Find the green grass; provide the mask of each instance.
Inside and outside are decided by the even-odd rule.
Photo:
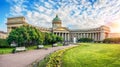
[[[69,50],[64,53],[61,59],[62,59],[62,67],[120,67],[120,45],[118,44],[107,44],[91,43],[81,43],[81,45],[75,48]]]
[[[37,46],[31,46],[27,47],[27,50],[32,50],[37,49]]]
[[[5,54],[12,53],[13,48],[0,48],[0,54]]]
[[[55,53],[50,54],[44,58],[44,59],[39,62],[38,63],[38,67],[60,67],[61,65],[61,58],[64,52],[72,48],[73,48],[75,47],[71,47],[67,48],[60,50],[53,52]]]
[[[0,48],[0,54],[8,54],[13,52],[11,51],[15,48]],[[26,50],[33,50],[37,49],[37,46],[31,46],[26,48],[28,49]],[[52,45],[45,45],[44,48],[48,48],[52,47]],[[62,44],[58,44],[58,46],[62,46]]]

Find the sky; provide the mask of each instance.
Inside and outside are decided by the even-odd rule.
[[[0,31],[7,31],[7,27],[5,23],[7,22],[7,18],[12,17],[24,16],[29,24],[35,25],[37,26],[50,28],[52,25],[52,21],[54,17],[55,17],[57,13],[58,15],[62,21],[63,26],[68,27],[70,29],[86,29],[100,27],[101,25],[105,25],[110,27],[111,31],[111,32],[116,33],[120,33],[120,0],[0,0]]]

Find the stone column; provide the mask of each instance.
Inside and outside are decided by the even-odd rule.
[[[94,35],[94,39],[96,42],[95,36],[95,32]]]
[[[81,39],[81,32],[79,36]]]
[[[92,33],[92,37],[94,41],[95,40],[94,37],[94,33]]]
[[[63,37],[63,33],[61,33],[62,38],[65,39]]]
[[[92,40],[91,36],[91,32],[90,35],[90,37]]]
[[[90,39],[90,32],[88,36]]]
[[[84,34],[82,32],[82,38],[84,38]]]
[[[83,38],[85,38],[85,33],[83,33]]]
[[[66,40],[66,34],[68,33],[65,33],[65,42]]]
[[[87,38],[87,33],[85,33],[85,38]]]
[[[70,41],[70,33],[68,33],[68,41]]]
[[[104,40],[105,38],[105,33],[103,32],[99,33],[101,34],[100,41]]]
[[[97,40],[97,33],[95,33],[95,38],[94,36],[96,42]]]
[[[88,33],[86,33],[86,38],[88,38]]]
[[[66,41],[68,41],[68,33],[66,33]]]
[[[92,37],[92,33],[90,33],[91,37],[92,40],[93,38]]]
[[[84,33],[84,38],[86,38],[86,33]]]
[[[65,42],[65,33],[63,33],[63,36]]]
[[[96,41],[98,41],[98,33],[96,33]]]
[[[98,35],[98,39],[100,42],[100,32],[98,33],[99,37]]]
[[[79,38],[79,33],[77,33],[77,36],[76,34],[77,37],[77,41]]]
[[[99,33],[98,31],[98,36],[97,41],[99,41]]]
[[[81,32],[80,34],[80,39],[81,37]]]

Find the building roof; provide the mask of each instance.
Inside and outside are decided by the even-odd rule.
[[[7,32],[1,31],[0,32],[0,33],[5,34],[7,34]]]
[[[57,27],[57,28],[52,31],[69,31],[69,29],[65,27]]]
[[[53,20],[53,22],[60,21],[61,21],[59,17],[58,16],[57,14],[56,16]]]
[[[16,17],[11,17],[7,18],[8,20],[11,19],[21,18],[25,19],[25,17],[23,16],[18,16]]]

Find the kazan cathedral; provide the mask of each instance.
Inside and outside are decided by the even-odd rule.
[[[39,29],[40,31],[45,32],[51,32],[55,34],[56,35],[60,36],[65,40],[63,41],[69,42],[73,42],[73,39],[76,39],[77,40],[81,38],[91,38],[95,41],[98,42],[96,41],[101,41],[105,39],[106,38],[108,38],[108,36],[110,32],[110,31],[109,27],[105,26],[104,25],[97,28],[90,29],[86,29],[82,30],[84,29],[71,30],[66,27],[64,27],[62,26],[62,22],[60,18],[59,18],[57,14],[56,16],[52,21],[52,28],[46,28],[34,26],[35,27]],[[6,22],[7,26],[7,33],[9,34],[11,30],[16,28],[20,26],[28,24],[25,19],[25,17],[21,16],[23,17],[15,17],[7,18],[7,24]],[[33,26],[32,24],[31,26]]]

